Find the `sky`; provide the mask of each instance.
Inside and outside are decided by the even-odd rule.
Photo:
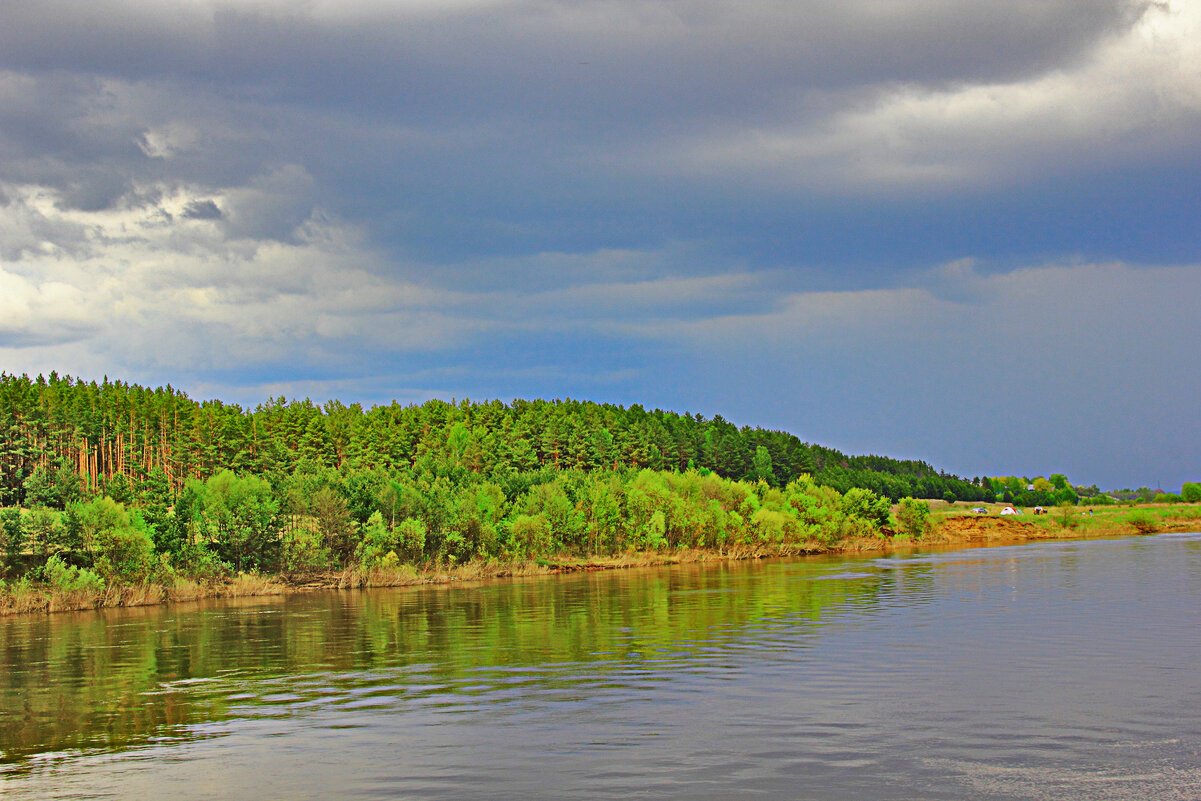
[[[1074,483],[1176,489],[1201,477],[1201,1],[979,0],[570,0],[2,0],[0,35],[0,371],[120,379],[253,406],[277,395],[371,403],[567,397],[721,416],[846,451],[922,459],[960,476],[1065,473]]]

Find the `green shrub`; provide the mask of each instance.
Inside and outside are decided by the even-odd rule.
[[[797,528],[796,521],[794,517],[782,512],[767,508],[761,508],[751,516],[751,523],[753,532],[757,541],[761,543],[781,543],[790,538]]]
[[[668,542],[666,536],[666,520],[663,511],[655,511],[640,533],[640,546],[647,550],[658,550],[667,546]]]
[[[359,563],[368,568],[383,567],[393,567],[407,560],[421,559],[425,545],[427,531],[425,525],[421,520],[412,518],[404,520],[394,528],[390,530],[384,525],[382,515],[376,512],[372,513],[362,531],[362,536],[356,554]],[[382,563],[385,559],[389,562],[386,566]]]
[[[47,583],[51,589],[60,592],[85,592],[98,595],[104,592],[106,584],[104,578],[92,570],[68,565],[56,554],[49,558],[43,569],[43,574]]]
[[[519,515],[511,520],[509,524],[509,533],[513,548],[518,555],[533,557],[544,556],[550,553],[552,546],[550,523],[541,513],[534,515]]]
[[[230,564],[239,572],[272,566],[279,547],[278,500],[273,497],[271,486],[265,479],[255,476],[238,476],[228,470],[221,470],[201,484],[193,481],[188,483],[200,500],[201,511],[199,517],[200,527],[204,537],[221,559]]]
[[[0,553],[3,557],[5,568],[11,570],[18,564],[21,552],[25,544],[25,531],[20,510],[16,508],[11,508],[0,511]]]
[[[896,514],[898,525],[902,533],[911,537],[919,537],[927,531],[929,524],[928,520],[930,509],[928,502],[909,497],[899,500]]]
[[[199,545],[186,545],[180,550],[177,560],[177,564],[181,571],[187,578],[199,581],[211,581],[229,575],[232,571],[231,566],[222,560],[213,552]]]
[[[784,493],[786,502],[801,525],[800,530],[807,536],[827,544],[833,544],[843,536],[845,515],[842,509],[843,496],[832,488],[815,484],[809,475],[803,474],[785,488]]]
[[[334,564],[332,555],[324,545],[324,540],[321,532],[308,527],[296,527],[284,535],[282,546],[283,571],[290,573],[309,573],[327,570]]]
[[[417,518],[409,518],[398,524],[394,530],[400,550],[398,554],[412,560],[417,560],[421,558],[424,552],[428,537],[428,531],[424,522]]]
[[[861,519],[877,529],[887,525],[890,512],[890,504],[888,499],[877,494],[869,489],[855,487],[848,490],[843,496],[841,504],[842,511],[849,517],[856,517]]]
[[[156,565],[153,541],[144,521],[137,513],[130,514],[123,506],[110,498],[103,497],[91,502],[73,506],[72,513],[80,529],[84,547],[92,556],[96,570],[106,577],[123,581],[144,581]]]

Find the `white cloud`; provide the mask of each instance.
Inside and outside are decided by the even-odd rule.
[[[185,187],[154,187],[158,203],[91,211],[59,208],[55,190],[33,186],[5,186],[9,204],[0,208],[0,240],[12,257],[0,269],[0,348],[19,363],[36,353],[37,369],[52,369],[55,356],[44,348],[57,343],[61,357],[75,363],[85,354],[104,355],[106,367],[158,365],[212,369],[271,363],[314,348],[345,348],[348,341],[371,343],[396,351],[439,349],[458,343],[475,326],[454,318],[462,301],[452,293],[385,276],[379,259],[352,228],[314,213],[294,227],[287,240],[243,236],[245,226],[209,218],[191,219],[183,212],[213,197],[234,216],[249,206],[260,216],[296,217],[295,197],[286,192],[277,196],[256,187],[278,185],[280,176],[268,176],[247,188],[206,191]],[[65,245],[46,235],[63,229],[71,233]]]
[[[1051,172],[1075,171],[1096,163],[1103,152],[1105,165],[1152,160],[1189,148],[1201,126],[1201,4],[1182,0],[1150,10],[1129,31],[1100,40],[1090,58],[1018,80],[998,82],[964,82],[949,86],[907,82],[880,86],[865,100],[854,100],[821,115],[804,114],[794,121],[704,134],[679,154],[655,152],[655,159],[681,171],[740,176],[753,174],[769,182],[857,193],[867,190],[953,189],[1020,182]]]

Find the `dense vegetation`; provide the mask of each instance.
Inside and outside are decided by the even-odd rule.
[[[252,410],[216,401],[197,402],[171,387],[151,389],[119,382],[90,383],[53,374],[46,377],[0,375],[0,506],[0,546],[9,576],[32,570],[66,588],[102,580],[137,581],[185,571],[192,576],[251,569],[296,573],[348,567],[535,558],[554,553],[607,553],[680,547],[726,548],[814,540],[827,543],[853,534],[878,534],[889,521],[890,502],[907,496],[968,500],[993,499],[987,480],[966,481],[937,471],[922,462],[843,454],[780,432],[736,426],[720,418],[577,401],[447,402],[372,407],[275,399]]]
[[[1037,477],[1033,478],[1013,476],[992,477],[987,479],[997,501],[1022,506],[1042,506],[1086,504],[1092,506],[1141,503],[1168,504],[1201,502],[1201,484],[1190,482],[1183,483],[1180,493],[1173,493],[1141,487],[1137,490],[1126,489],[1103,492],[1095,486],[1072,485],[1064,474],[1052,474],[1049,478]]]

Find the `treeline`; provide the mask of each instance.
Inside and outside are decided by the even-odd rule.
[[[998,502],[1030,507],[1046,507],[1064,504],[1078,504],[1082,498],[1095,505],[1103,505],[1105,496],[1101,495],[1094,487],[1074,487],[1064,474],[1056,473],[1047,478],[1040,476],[1033,478],[1014,476],[991,477],[987,480]]]
[[[1069,504],[1085,504],[1097,506],[1111,505],[1119,503],[1201,503],[1201,484],[1193,482],[1184,482],[1180,493],[1169,493],[1144,487],[1134,490],[1126,489],[1103,492],[1096,486],[1073,485],[1064,474],[1058,473],[1046,478],[1040,476],[1033,478],[1014,476],[991,477],[986,479],[998,502],[1030,507]]]
[[[45,506],[0,511],[0,543],[7,573],[15,575],[31,572],[63,590],[98,590],[106,583],[171,582],[177,574],[200,580],[250,570],[297,576],[351,568],[364,571],[485,560],[508,562],[559,555],[583,555],[688,548],[753,550],[814,542],[828,544],[853,536],[883,536],[891,521],[889,501],[864,488],[842,494],[802,476],[783,488],[733,481],[703,472],[542,470],[519,475],[505,486],[488,479],[465,481],[428,474],[402,476],[305,466],[275,486],[264,478],[222,470],[205,480],[191,479],[172,497],[161,475],[152,475],[131,497],[68,501],[62,512]],[[924,503],[905,498],[903,506]]]
[[[120,496],[155,473],[177,494],[189,478],[205,479],[223,470],[266,477],[273,485],[300,469],[333,468],[352,473],[367,471],[455,476],[463,472],[505,483],[510,476],[546,469],[592,472],[647,469],[672,471],[705,470],[727,479],[760,481],[779,489],[802,475],[843,492],[857,486],[895,500],[906,496],[968,501],[993,500],[992,488],[982,479],[966,480],[936,470],[924,462],[873,456],[850,456],[783,432],[736,426],[721,418],[578,401],[446,402],[433,400],[421,405],[363,406],[274,399],[251,410],[214,400],[198,402],[170,386],[151,389],[118,381],[88,382],[51,373],[47,378],[0,374],[0,506],[62,505],[61,495],[75,476],[82,494]]]
[[[973,492],[982,489],[920,463],[844,455],[779,432],[736,427],[721,419],[572,401],[396,404],[376,408],[275,400],[251,411],[214,401],[197,403],[169,387],[152,390],[120,383],[86,383],[53,375],[48,378],[0,376],[0,468],[5,509],[0,514],[0,554],[7,577],[37,577],[59,590],[97,594],[107,585],[153,582],[169,585],[179,576],[203,579],[251,570],[299,576],[336,570],[396,571],[416,566],[684,548],[758,549],[885,534],[890,526],[918,534],[929,507],[906,496],[894,522],[890,500],[904,492]]]

